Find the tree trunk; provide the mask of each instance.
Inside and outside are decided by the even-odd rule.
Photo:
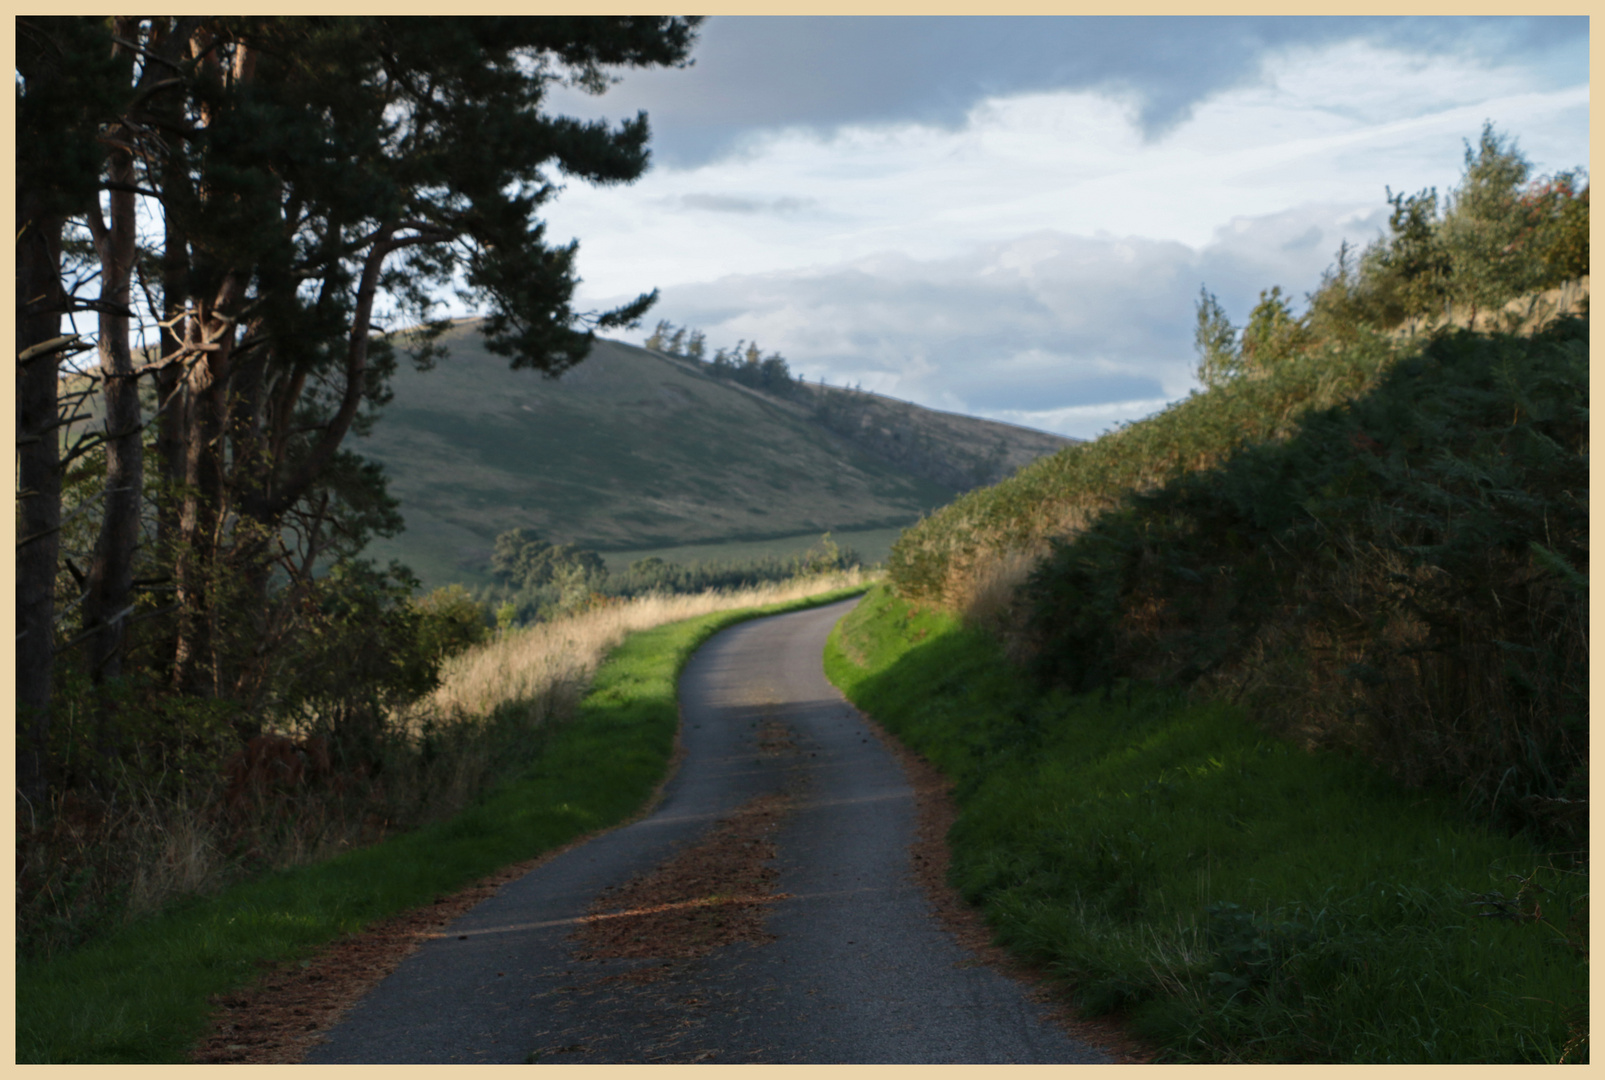
[[[165,231],[161,265],[162,311],[159,341],[160,357],[169,364],[157,368],[154,378],[157,411],[155,449],[160,487],[157,503],[156,553],[159,564],[174,574],[178,556],[180,504],[177,494],[184,477],[184,436],[187,395],[182,358],[187,333],[185,313],[189,303],[186,280],[189,262],[188,238],[180,215],[169,211],[165,216]],[[165,191],[177,193],[189,182],[182,157],[175,153],[167,159],[163,183]]]
[[[90,675],[98,686],[119,679],[132,598],[133,563],[139,537],[143,490],[142,413],[131,350],[130,329],[131,282],[135,252],[135,198],[131,191],[113,190],[109,196],[110,224],[101,225],[98,213],[90,215],[101,266],[101,311],[99,315],[99,357],[103,377],[106,439],[106,490],[101,528],[89,574],[84,613]],[[135,181],[132,153],[120,147],[110,152],[108,174],[112,182],[132,186]],[[103,752],[110,751],[109,717],[102,708],[100,745]]]
[[[16,312],[17,384],[17,517],[16,592],[17,778],[19,791],[30,800],[42,801],[46,787],[53,662],[54,595],[59,543],[60,492],[57,365],[61,352],[45,352],[24,361],[23,352],[59,336],[63,301],[60,282],[62,219],[43,216],[37,195],[20,181],[17,188]]]
[[[184,391],[183,432],[183,481],[185,489],[177,524],[175,578],[179,617],[173,675],[175,689],[205,696],[216,696],[212,628],[214,599],[212,588],[221,497],[221,470],[216,451],[223,432],[217,414],[220,372],[217,353],[210,353],[191,368]]]
[[[185,490],[178,521],[176,580],[179,618],[174,660],[174,686],[182,691],[213,698],[225,682],[218,630],[225,613],[224,527],[229,507],[223,445],[227,439],[236,329],[230,315],[244,294],[244,283],[236,273],[227,277],[214,298],[191,316],[188,346],[202,353],[202,359],[190,368],[184,392],[183,437]]]

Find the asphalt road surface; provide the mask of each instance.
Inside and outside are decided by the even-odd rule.
[[[1018,984],[981,965],[943,930],[909,869],[916,805],[900,767],[823,675],[821,657],[826,633],[854,602],[738,624],[711,639],[690,662],[681,680],[683,760],[654,814],[569,850],[504,888],[426,944],[364,998],[305,1060],[311,1063],[623,1063],[1092,1063],[1112,1060],[1051,1024]],[[721,847],[714,829],[744,807],[763,807],[761,839],[731,833],[732,857],[763,855],[766,899],[726,911],[746,936],[698,953],[661,920],[678,912],[699,912],[704,930],[723,917],[703,900],[664,904],[639,935],[625,934],[636,911],[589,924],[610,893],[688,855]],[[609,930],[612,952],[583,937],[587,926]]]

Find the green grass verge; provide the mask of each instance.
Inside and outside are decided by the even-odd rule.
[[[852,700],[954,779],[960,814],[950,836],[954,882],[985,914],[1001,942],[1060,977],[1080,1006],[1092,1013],[1123,1011],[1168,1060],[1234,1062],[1546,1062],[1587,1053],[1574,1043],[1587,1027],[1586,876],[1562,870],[1565,858],[1467,821],[1450,793],[1403,790],[1363,762],[1329,754],[1311,754],[1268,738],[1233,708],[1134,685],[1087,695],[1040,691],[1002,656],[993,638],[892,597],[880,586],[833,633],[826,650],[826,673]]]
[[[553,730],[550,739],[528,768],[449,821],[314,865],[257,878],[209,898],[191,901],[47,963],[19,966],[17,973],[17,1062],[150,1063],[185,1061],[187,1050],[207,1030],[209,996],[250,984],[265,967],[298,960],[338,937],[456,890],[506,865],[532,858],[592,831],[616,825],[638,811],[665,775],[678,722],[676,687],[679,673],[694,650],[715,632],[744,619],[825,604],[863,590],[849,588],[786,604],[709,615],[632,635],[603,663],[576,719]]]

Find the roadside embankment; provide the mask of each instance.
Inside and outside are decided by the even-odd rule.
[[[948,775],[960,813],[950,836],[953,882],[983,911],[1003,945],[1060,979],[1068,996],[1088,1015],[1124,1013],[1139,1036],[1165,1048],[1162,1060],[1220,1062],[1545,1062],[1587,1060],[1587,878],[1568,855],[1493,831],[1469,818],[1451,793],[1405,789],[1362,760],[1330,752],[1311,753],[1269,737],[1233,707],[1125,681],[1088,695],[1043,690],[1004,657],[996,639],[932,608],[897,599],[881,587],[838,626],[826,649],[827,674],[856,704]]]

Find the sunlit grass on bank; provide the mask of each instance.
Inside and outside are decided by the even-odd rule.
[[[852,700],[953,780],[960,814],[950,834],[952,882],[983,911],[1001,942],[1060,981],[1067,995],[1088,1013],[1121,1013],[1171,1061],[1401,1063],[1586,1061],[1588,1055],[1587,868],[1582,855],[1491,830],[1462,811],[1451,791],[1406,789],[1352,754],[1310,752],[1269,737],[1232,706],[1133,681],[1084,695],[1043,689],[1003,657],[997,641],[949,615],[875,591],[832,633],[825,670]]]

